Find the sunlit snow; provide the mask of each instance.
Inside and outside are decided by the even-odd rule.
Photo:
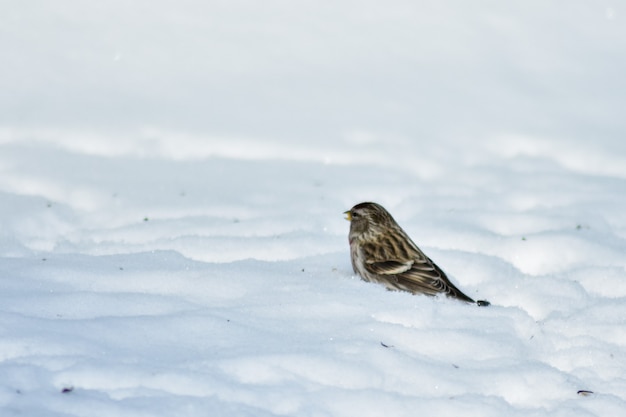
[[[0,362],[0,416],[86,417],[189,416],[435,416],[606,417],[626,414],[626,76],[626,10],[616,2],[560,1],[335,1],[86,1],[25,2],[7,1],[0,16]],[[483,309],[452,300],[399,293],[360,280],[351,269],[344,211],[364,200],[383,204],[415,241],[470,297],[492,301]]]

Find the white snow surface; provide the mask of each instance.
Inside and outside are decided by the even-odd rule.
[[[621,2],[569,1],[300,1],[23,1],[7,0],[0,15],[0,299],[0,416],[147,416],[481,416],[626,416],[626,117],[626,7]],[[393,292],[358,279],[351,269],[343,210],[368,199],[383,204],[418,244],[471,297],[490,300],[493,306],[482,308],[452,300]]]

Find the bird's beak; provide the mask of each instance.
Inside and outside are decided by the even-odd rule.
[[[353,220],[352,219],[352,215],[350,210],[347,211],[343,213],[346,215],[345,219],[349,221]]]

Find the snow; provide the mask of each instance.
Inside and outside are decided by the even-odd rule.
[[[0,90],[0,369],[0,415],[5,416],[385,416],[621,416],[626,412],[626,124],[623,118],[626,64],[624,10],[616,2],[558,1],[465,2],[456,0],[370,2],[195,1],[19,2],[10,0],[0,16]],[[416,242],[468,296],[493,302],[487,309],[449,300],[386,291],[382,286],[363,282],[351,271],[344,210],[368,199],[383,204]]]

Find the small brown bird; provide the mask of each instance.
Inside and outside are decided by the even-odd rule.
[[[481,306],[488,306],[489,302],[481,300],[476,302],[453,285],[442,270],[429,258],[424,254],[397,223],[385,208],[376,203],[366,202],[355,205],[352,209],[345,212],[347,220],[351,221],[349,239],[352,265],[355,272],[365,281],[381,283],[391,290],[402,290],[417,294],[424,294],[432,296],[442,293],[450,297],[471,303],[476,303]]]

